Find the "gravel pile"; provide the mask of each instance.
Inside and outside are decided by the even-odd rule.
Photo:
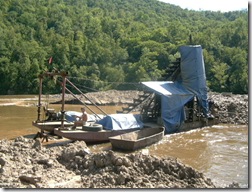
[[[215,187],[211,180],[204,177],[203,174],[195,170],[191,167],[184,165],[176,159],[172,158],[161,159],[156,157],[140,153],[134,154],[129,154],[122,156],[117,155],[112,151],[100,152],[102,153],[87,155],[86,153],[84,156],[82,151],[76,151],[76,154],[73,159],[72,149],[68,155],[68,149],[65,149],[59,161],[66,166],[66,168],[73,171],[77,174],[81,176],[83,183],[83,187],[88,188],[213,188]]]
[[[85,142],[80,142],[70,143],[63,145],[51,145],[45,146],[41,144],[39,140],[35,140],[22,137],[19,137],[14,140],[0,140],[0,187],[3,188],[215,188],[216,186],[207,178],[201,173],[189,166],[185,165],[178,160],[171,157],[167,158],[160,158],[153,156],[144,154],[140,152],[123,155],[114,152],[110,150],[97,153],[91,153]]]
[[[226,93],[221,93],[223,94],[217,93],[211,93],[210,92],[209,97],[214,103],[216,114],[215,112],[215,116],[218,111],[218,113],[220,121],[220,123],[243,124],[248,124],[248,95],[241,95]]]

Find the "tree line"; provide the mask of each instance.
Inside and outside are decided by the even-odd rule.
[[[38,75],[46,71],[56,69],[69,72],[69,77],[76,85],[80,85],[85,92],[113,89],[123,90],[130,89],[136,89],[139,81],[159,80],[167,67],[180,56],[178,50],[179,46],[192,43],[201,45],[203,49],[208,88],[217,92],[230,92],[244,94],[248,94],[248,11],[246,10],[228,12],[196,11],[189,10],[154,0],[35,0],[6,0],[0,2],[0,94],[31,94],[38,93]],[[43,90],[47,93],[58,93],[60,89],[51,79],[45,79]],[[192,35],[192,42],[189,42],[189,35]],[[52,56],[52,64],[47,62]]]

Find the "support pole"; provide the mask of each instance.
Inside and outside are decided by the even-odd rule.
[[[65,103],[65,96],[66,82],[66,74],[62,74],[63,81],[62,84],[62,101],[61,116],[61,128],[64,128],[65,111],[64,107]]]
[[[38,122],[42,121],[40,120],[41,112],[41,103],[42,89],[42,82],[43,78],[42,75],[39,75],[39,92],[38,105],[37,114],[38,112],[37,121]]]

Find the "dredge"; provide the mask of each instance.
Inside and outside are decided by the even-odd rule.
[[[45,72],[39,76],[40,84],[38,106],[38,113],[37,120],[31,123],[42,131],[35,136],[44,136],[45,132],[68,138],[72,140],[82,140],[90,142],[100,142],[109,141],[109,137],[118,135],[138,129],[150,127],[164,127],[164,133],[167,134],[218,124],[219,120],[218,115],[213,113],[214,107],[213,102],[208,100],[205,70],[202,48],[200,45],[189,45],[179,47],[181,57],[174,62],[166,69],[166,73],[161,81],[153,81],[141,82],[144,92],[127,107],[123,107],[121,111],[117,111],[117,114],[108,114],[105,112],[84,94],[67,78],[68,72]],[[62,98],[61,103],[62,105],[60,113],[56,113],[53,109],[44,109],[47,119],[41,120],[41,109],[42,81],[44,77],[53,77],[55,76],[61,76],[62,80],[60,84],[62,88]],[[75,120],[71,114],[69,115],[65,109],[65,93],[66,91],[88,108],[92,113],[92,117],[88,125],[84,125],[75,129],[71,129]],[[74,88],[87,100],[94,106],[100,110],[101,114],[97,114],[66,87],[66,82]],[[138,108],[139,114],[135,113]],[[97,140],[98,135],[99,139]]]

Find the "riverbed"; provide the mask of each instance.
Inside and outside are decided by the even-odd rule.
[[[203,173],[213,181],[218,186],[225,186],[234,182],[238,182],[241,188],[248,188],[248,125],[221,124],[194,130],[188,132],[166,135],[163,140],[158,143],[144,149],[146,151],[150,154],[160,157],[172,156],[178,158],[185,164],[189,165]],[[32,138],[39,130],[32,126],[31,122],[37,118],[36,96],[14,96],[10,97],[4,96],[0,96],[0,139],[12,139],[22,135],[23,136]],[[92,145],[88,147],[93,151],[104,151],[112,149],[110,143],[104,143],[106,144]],[[116,112],[116,110],[121,110],[122,106],[120,105],[116,105],[114,106],[101,106],[103,110],[110,114]],[[81,106],[79,105],[65,105],[66,110],[72,110],[79,111]],[[61,105],[49,105],[49,108],[55,108],[56,110],[60,110]],[[43,101],[47,101],[45,97]]]

